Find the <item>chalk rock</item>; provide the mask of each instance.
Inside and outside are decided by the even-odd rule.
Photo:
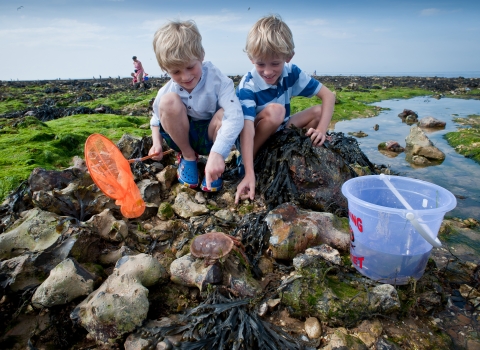
[[[431,116],[427,116],[419,120],[417,126],[423,128],[443,128],[446,126],[446,122],[439,120]]]
[[[120,140],[116,144],[119,149],[125,158],[128,159],[140,158],[143,156],[141,150],[143,149],[142,144],[142,139],[128,134],[123,134]]]
[[[117,220],[113,215],[109,209],[106,209],[99,214],[92,216],[92,218],[86,222],[92,229],[92,231],[97,233],[104,239],[108,241],[115,242],[119,242],[124,240],[128,235],[128,228],[126,223],[122,220]]]
[[[407,148],[408,146],[412,147],[416,145],[419,146],[424,147],[433,146],[433,144],[424,132],[424,131],[417,126],[412,126],[409,135],[407,135],[406,140],[405,138]]]
[[[0,287],[5,288],[8,286],[14,292],[34,287],[42,283],[42,279],[37,269],[34,264],[38,254],[26,253],[25,254],[6,260],[0,262],[0,277],[1,275]]]
[[[306,249],[305,254],[300,254],[296,256],[293,260],[293,265],[297,271],[298,270],[305,267],[310,265],[319,259],[322,259],[327,261],[334,265],[343,266],[343,261],[342,263],[341,257],[338,251],[326,244],[323,244],[319,246]]]
[[[83,326],[95,339],[105,342],[111,339],[116,339],[140,326],[146,318],[149,309],[148,292],[148,287],[167,277],[166,272],[160,263],[154,258],[146,254],[140,254],[135,256],[125,256],[118,261],[113,272],[102,285],[74,309],[70,316],[74,322]]]
[[[171,188],[173,183],[176,181],[177,177],[177,168],[171,165],[167,165],[161,172],[156,175],[156,179],[159,181],[162,191],[167,191]]]
[[[364,320],[354,331],[358,338],[362,340],[366,344],[369,349],[375,344],[377,340],[382,334],[383,328],[379,320],[375,319],[376,320]]]
[[[144,179],[137,183],[137,185],[140,191],[141,195],[145,202],[152,203],[159,205],[161,201],[161,196],[160,194],[161,190],[161,186],[159,182],[157,181],[153,181],[149,179]]]
[[[94,277],[73,259],[66,259],[55,267],[50,273],[49,277],[38,287],[32,298],[33,305],[37,307],[48,307],[65,304],[82,295],[87,295],[93,291],[94,285]]]
[[[381,150],[385,150],[393,152],[403,152],[404,150],[405,149],[401,146],[400,146],[398,142],[393,140],[391,140],[389,141],[380,143],[378,146],[378,149]]]
[[[316,339],[320,337],[322,333],[322,329],[321,325],[319,321],[316,317],[308,317],[305,321],[305,330],[307,334],[310,339]]]
[[[422,129],[417,126],[413,126],[410,130],[410,134],[405,138],[407,149],[406,148],[407,156],[407,160],[413,156],[417,155],[422,156],[428,159],[439,160],[445,160],[445,154],[436,147],[435,147],[431,141],[426,135]]]
[[[413,156],[421,156],[426,158],[430,160],[444,160],[445,158],[445,154],[440,150],[437,147],[433,146],[422,147],[422,146],[415,145],[409,150],[409,154]]]
[[[37,209],[31,209],[23,215],[23,217],[15,222],[11,229],[0,235],[0,259],[8,259],[20,255],[26,251],[42,251],[55,244],[61,235],[57,230],[57,226],[59,217],[55,214]]]
[[[189,218],[193,216],[197,216],[206,214],[209,212],[208,208],[204,205],[198,204],[193,200],[190,197],[186,192],[181,192],[176,196],[174,204],[172,207],[175,213],[179,216],[183,218]]]
[[[312,247],[325,243],[333,247],[342,251],[348,250],[350,242],[350,237],[348,233],[341,231],[342,227],[340,222],[333,214],[324,212],[317,212],[300,209],[292,203],[285,203],[269,212],[265,219],[272,234],[269,243],[269,249],[275,259],[293,259],[297,254],[302,253],[308,248]]]
[[[370,293],[370,307],[374,309],[375,311],[384,313],[386,314],[398,310],[400,307],[400,302],[398,294],[396,290],[392,285],[388,284],[383,284],[378,286],[374,287]]]
[[[110,251],[104,254],[100,255],[99,260],[101,264],[106,265],[111,265],[115,264],[118,260],[125,256],[132,255],[136,255],[129,247],[124,245],[125,246],[123,246],[116,250]]]
[[[332,334],[328,343],[322,350],[348,349],[353,350],[367,350],[367,347],[360,339],[348,334],[348,331],[344,328],[336,328]]]
[[[206,266],[203,259],[197,259],[190,254],[186,254],[180,258],[173,261],[170,266],[171,281],[189,287],[198,287],[202,292],[208,284],[216,284],[222,281],[223,277],[221,268],[216,264]]]

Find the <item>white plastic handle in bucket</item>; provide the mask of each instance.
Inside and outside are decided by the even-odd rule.
[[[442,246],[440,240],[433,234],[428,226],[418,221],[413,212],[407,212],[406,217],[411,223],[419,234],[429,243],[434,247],[438,248]],[[397,198],[405,207],[408,210],[414,210],[410,205],[400,193],[393,185],[390,181],[388,176],[384,174],[380,174],[380,179],[384,181],[384,182]]]

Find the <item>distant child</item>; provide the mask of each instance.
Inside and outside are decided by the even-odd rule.
[[[138,60],[136,56],[133,56],[132,59],[133,59],[133,63],[137,79],[137,82],[143,82],[144,70],[144,69],[141,62]]]
[[[295,65],[290,63],[294,53],[294,45],[292,32],[277,14],[260,18],[248,32],[245,50],[250,60],[254,64],[254,68],[243,77],[237,88],[237,95],[241,103],[245,120],[245,126],[240,136],[241,152],[245,173],[245,177],[237,187],[235,202],[247,198],[253,199],[255,194],[255,175],[253,167],[254,158],[261,147],[272,134],[291,125],[307,129],[306,135],[310,137],[314,146],[319,146],[324,143],[327,130],[333,114],[335,98],[334,94],[326,87],[311,77]],[[295,96],[318,97],[322,100],[322,105],[316,105],[290,116],[290,99]]]
[[[132,85],[135,85],[137,82],[137,78],[136,73],[131,73],[132,79]]]
[[[153,45],[158,64],[162,70],[168,73],[171,78],[159,91],[153,104],[153,113],[151,124],[153,144],[148,155],[159,153],[154,159],[160,160],[163,156],[162,137],[170,147],[179,152],[177,176],[180,183],[193,188],[198,187],[199,177],[197,165],[198,154],[208,155],[204,178],[201,185],[203,191],[218,191],[222,187],[223,181],[221,177],[225,167],[225,160],[244,125],[242,109],[235,92],[233,82],[210,62],[203,62],[205,53],[202,44],[202,38],[195,23],[190,21],[171,21],[156,31],[154,36]]]

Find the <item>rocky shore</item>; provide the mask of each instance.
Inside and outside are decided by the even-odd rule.
[[[388,173],[388,169],[371,164],[352,137],[334,133],[329,147],[313,148],[301,130],[292,129],[279,134],[259,154],[255,162],[259,191],[254,201],[234,202],[235,189],[240,179],[236,165],[237,151],[233,149],[227,161],[224,188],[216,194],[179,186],[177,179],[174,153],[159,162],[148,161],[131,163],[132,176],[145,203],[144,213],[135,218],[124,218],[118,202],[106,196],[95,184],[81,154],[74,158],[72,167],[55,170],[35,169],[24,183],[8,196],[0,208],[0,345],[4,349],[223,349],[475,349],[480,347],[477,307],[480,301],[479,260],[446,246],[433,250],[422,278],[405,282],[381,283],[359,274],[363,260],[350,255],[351,225],[362,225],[348,214],[348,204],[339,189],[345,181],[363,174]],[[112,111],[75,105],[74,101],[104,98],[126,89],[154,91],[165,81],[153,78],[146,87],[132,87],[127,79],[78,80],[39,82],[2,82],[0,102],[15,98],[14,89],[27,89],[20,108],[3,113],[4,129],[10,132],[33,125],[20,122],[28,112],[43,122],[74,114],[104,114]],[[393,77],[337,77],[317,77],[337,90],[386,89],[393,86],[422,88],[440,94],[464,94],[477,89],[480,79]],[[126,159],[142,157],[151,146],[151,138],[125,135],[116,144]],[[478,234],[478,221],[444,220],[440,230],[441,238],[460,230],[467,238]],[[112,110],[119,115],[149,115],[149,105],[142,104]],[[205,164],[203,156],[199,163],[200,171]]]

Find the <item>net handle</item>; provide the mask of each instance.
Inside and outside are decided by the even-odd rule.
[[[140,158],[137,158],[128,160],[129,163],[132,163],[142,161],[153,158],[153,157],[158,156],[158,153],[154,154]],[[173,149],[171,149],[164,152],[163,151],[163,155],[165,155],[169,154],[173,152]]]

